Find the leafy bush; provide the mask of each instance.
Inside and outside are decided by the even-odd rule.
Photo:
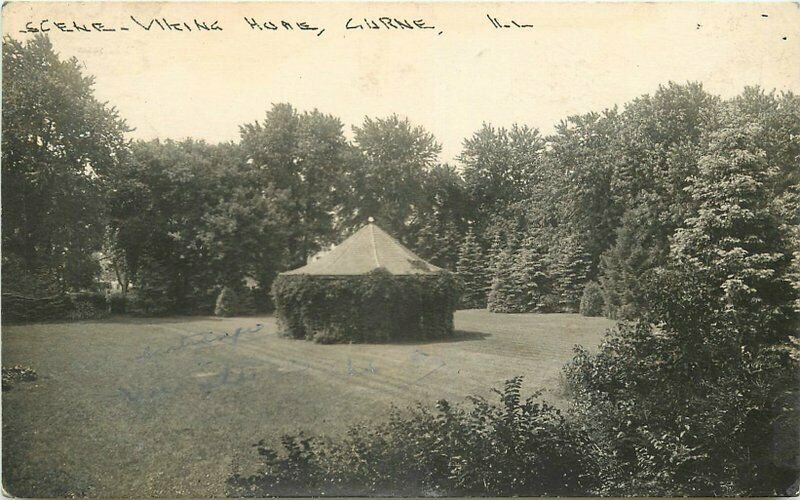
[[[29,270],[21,259],[12,255],[7,257],[4,252],[2,266],[2,321],[10,323],[53,320],[66,318],[71,306],[70,302],[61,285],[58,275],[54,270],[43,267]]]
[[[29,296],[11,292],[10,293],[2,292],[2,321],[11,323],[22,322],[29,322],[62,319],[66,318],[72,306],[66,294],[57,294],[46,296]]]
[[[580,313],[584,316],[602,316],[604,309],[604,302],[602,290],[600,286],[597,282],[588,282],[584,288],[580,306]]]
[[[541,300],[536,309],[537,312],[546,313],[554,313],[563,311],[563,306],[562,302],[558,296],[554,294],[546,294],[540,298]]]
[[[111,313],[116,314],[121,314],[127,312],[127,296],[119,292],[112,292],[108,297],[110,308]]]
[[[766,496],[785,494],[796,476],[794,457],[778,457],[774,452],[776,444],[795,434],[786,430],[798,427],[794,397],[784,392],[796,382],[797,368],[791,367],[786,355],[774,350],[753,351],[727,342],[739,334],[731,323],[697,328],[695,334],[707,339],[705,345],[687,339],[686,333],[657,329],[645,322],[621,324],[606,336],[597,355],[578,348],[575,358],[565,370],[572,397],[571,415],[577,425],[586,428],[593,445],[592,466],[598,478],[597,495],[669,496],[678,494],[692,496]]]
[[[253,314],[259,313],[260,314],[274,312],[274,306],[269,288],[263,288],[260,286],[250,289],[250,297],[252,297],[253,303]]]
[[[2,367],[2,390],[4,391],[11,390],[17,382],[29,382],[37,380],[38,376],[35,370],[29,367],[18,365],[11,367]]]
[[[132,314],[139,316],[163,316],[175,312],[175,304],[168,292],[164,290],[153,288],[138,288],[129,292],[127,305],[128,311]]]
[[[2,294],[3,321],[10,322],[24,322],[68,319],[73,320],[91,319],[105,317],[108,313],[108,304],[104,293],[84,291],[65,294],[57,294],[42,297],[30,296],[10,292]]]
[[[240,309],[240,302],[238,297],[234,290],[228,287],[224,287],[218,296],[214,313],[217,316],[230,317],[238,314]]]
[[[366,342],[426,338],[443,338],[453,334],[453,314],[458,302],[458,289],[454,276],[448,272],[434,275],[395,276],[384,270],[380,269],[363,276],[322,277],[302,275],[281,275],[273,283],[272,293],[279,322],[285,335],[326,343],[351,341]]]
[[[503,391],[495,391],[499,397],[497,404],[478,397],[469,398],[471,407],[453,407],[446,401],[439,401],[434,412],[420,406],[405,413],[394,410],[388,422],[380,425],[354,425],[345,438],[337,441],[326,441],[304,436],[285,436],[282,440],[283,450],[280,454],[260,443],[256,446],[263,459],[263,471],[248,477],[233,475],[228,481],[231,496],[263,496],[296,495],[308,496],[353,495],[438,496],[449,495],[539,495],[586,494],[591,488],[584,473],[587,461],[586,439],[578,429],[570,425],[557,409],[535,400],[538,393],[524,400],[520,396],[521,377],[508,380]]]
[[[71,305],[70,311],[67,316],[69,319],[76,320],[92,319],[104,317],[108,314],[108,305],[104,294],[97,292],[77,292],[69,294]]]
[[[777,306],[766,311],[748,302],[737,303],[717,284],[728,275],[714,279],[712,273],[719,271],[677,266],[648,273],[642,280],[648,284],[643,299],[651,308],[647,317],[635,323],[621,324],[607,335],[596,355],[580,349],[566,372],[573,395],[572,415],[587,429],[596,448],[596,468],[603,483],[596,493],[606,495],[632,495],[765,496],[787,494],[797,475],[797,447],[777,453],[781,442],[792,439],[798,426],[797,364],[775,339],[789,332]],[[782,290],[779,282],[761,291],[774,295]],[[782,302],[788,305],[793,297],[786,295]]]

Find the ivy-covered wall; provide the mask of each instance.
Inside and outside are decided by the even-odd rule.
[[[458,302],[458,285],[454,276],[447,272],[431,275],[395,276],[381,268],[368,274],[359,276],[324,277],[305,275],[279,275],[273,283],[272,294],[280,327],[285,335],[295,338],[312,340],[322,343],[357,342],[379,342],[412,339],[432,339],[450,337],[453,332],[453,314]]]

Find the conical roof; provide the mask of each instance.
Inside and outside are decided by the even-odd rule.
[[[442,269],[428,263],[416,255],[387,233],[376,225],[370,222],[340,244],[319,259],[299,268],[281,274],[288,275],[310,275],[331,276],[362,275],[379,268],[383,268],[393,275],[408,275],[431,274],[443,271]]]

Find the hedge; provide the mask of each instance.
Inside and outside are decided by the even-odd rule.
[[[72,307],[67,315],[67,319],[76,320],[92,319],[101,318],[107,316],[109,312],[109,300],[104,293],[87,291],[70,293],[69,296]]]
[[[106,297],[103,293],[95,292],[75,292],[67,294],[56,294],[39,297],[5,291],[2,295],[2,308],[3,312],[2,321],[6,323],[19,323],[58,320],[76,320],[100,318],[106,316],[108,312]]]
[[[57,294],[38,297],[15,293],[6,292],[2,294],[2,322],[17,323],[62,319],[66,318],[72,307],[69,297],[65,294]]]
[[[453,313],[458,303],[458,287],[454,276],[447,272],[430,275],[395,276],[382,268],[365,275],[333,277],[302,275],[279,275],[273,283],[272,294],[278,320],[283,333],[290,337],[325,343],[354,342],[379,342],[392,340],[445,338],[453,334]]]

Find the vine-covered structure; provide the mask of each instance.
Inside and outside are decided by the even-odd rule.
[[[371,221],[328,253],[300,268],[280,274],[273,283],[272,294],[280,327],[285,335],[325,343],[348,342],[378,342],[411,339],[430,339],[447,337],[453,335],[453,313],[458,303],[458,288],[454,275],[421,259]]]

